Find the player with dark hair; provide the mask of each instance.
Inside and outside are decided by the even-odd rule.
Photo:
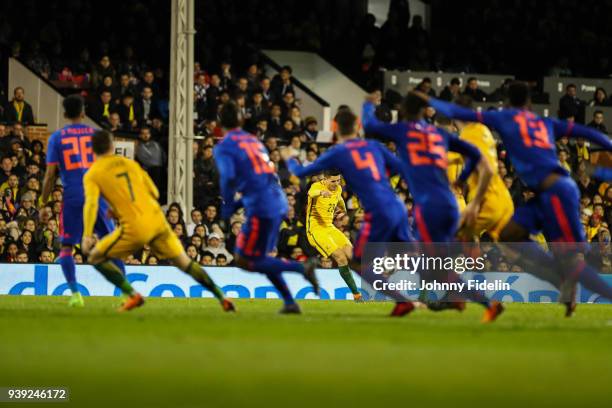
[[[360,268],[360,262],[365,246],[369,242],[387,242],[391,241],[412,242],[405,205],[399,201],[390,185],[386,172],[388,168],[397,173],[401,167],[400,161],[378,142],[360,139],[357,134],[357,118],[348,108],[337,113],[335,118],[337,129],[341,142],[328,150],[311,164],[304,167],[291,157],[288,149],[283,149],[281,153],[291,172],[300,177],[317,174],[327,169],[337,169],[342,173],[347,184],[360,200],[365,210],[364,222],[358,236],[350,265],[357,272],[371,285],[376,280],[384,280],[383,275],[375,275],[368,266]],[[397,302],[390,316],[403,316],[414,310],[414,304],[398,291],[386,291],[382,292]]]
[[[223,201],[222,217],[227,219],[238,209],[244,205],[247,219],[237,239],[234,260],[236,266],[246,270],[260,272],[266,275],[283,298],[284,306],[280,312],[296,314],[301,312],[290,291],[282,275],[285,271],[300,273],[311,284],[318,295],[319,289],[315,273],[316,260],[312,257],[305,264],[295,261],[287,261],[275,258],[268,255],[275,248],[281,223],[288,209],[287,199],[282,189],[273,164],[270,160],[262,143],[256,137],[240,129],[241,121],[237,105],[230,101],[223,105],[220,112],[220,122],[225,134],[224,139],[214,147],[214,157],[220,173],[220,184]],[[237,199],[236,194],[242,195]]]
[[[352,257],[353,248],[350,241],[342,231],[335,227],[334,220],[338,210],[342,215],[347,213],[346,205],[342,198],[341,173],[336,169],[329,169],[324,172],[323,179],[312,184],[308,192],[308,199],[306,213],[306,232],[309,243],[325,258],[331,257],[337,264],[341,276],[351,291],[355,301],[361,300],[361,295],[355,283],[350,270],[349,261]]]
[[[397,145],[399,154],[402,160],[402,176],[407,181],[414,199],[415,222],[419,240],[425,243],[440,243],[453,241],[459,225],[474,226],[492,173],[487,161],[482,159],[478,149],[446,131],[429,124],[423,118],[427,102],[410,92],[402,102],[401,109],[404,120],[395,124],[387,124],[379,121],[375,115],[377,95],[373,95],[364,103],[362,119],[365,132],[378,134],[393,141]],[[463,182],[476,168],[479,178],[473,199],[460,215],[456,199],[451,190],[446,173],[448,164],[448,150],[462,154],[467,160],[464,168],[458,179]],[[502,305],[497,301],[490,302],[480,291],[468,291],[459,295],[469,298],[483,305],[486,309],[483,319],[484,323],[492,321],[503,311]],[[456,301],[450,305],[459,310],[463,310],[465,306],[464,302]],[[462,280],[456,273],[449,273],[446,279]]]
[[[517,209],[512,219],[502,230],[500,240],[505,241],[528,241],[530,232],[542,231],[548,242],[581,243],[586,242],[584,229],[580,220],[580,194],[575,182],[559,163],[555,146],[555,139],[570,136],[584,138],[608,150],[612,150],[612,140],[593,129],[575,123],[549,118],[541,118],[529,110],[531,102],[529,88],[525,82],[515,81],[508,86],[509,108],[499,111],[478,112],[432,98],[424,94],[416,94],[442,114],[459,120],[482,123],[498,131],[518,176],[531,190],[537,192],[536,197]],[[566,305],[566,316],[571,316],[575,307],[575,282],[579,281],[587,288],[612,300],[612,288],[603,281],[597,272],[578,257],[579,248],[574,246],[570,252],[559,253],[557,266],[562,282],[550,281],[562,289],[561,302]],[[550,256],[536,242],[527,247],[531,257],[541,260],[540,264],[552,264]],[[539,274],[540,270],[530,270],[533,274]],[[572,289],[564,291],[564,283]],[[549,280],[548,276],[540,276]]]
[[[98,131],[93,134],[92,149],[96,156],[96,160],[84,177],[85,202],[82,212],[84,223],[82,249],[91,264],[128,297],[119,310],[128,311],[140,306],[145,302],[141,294],[135,291],[119,268],[108,259],[114,258],[123,259],[148,245],[156,255],[163,259],[167,259],[174,265],[191,276],[218,299],[224,311],[236,311],[233,303],[227,299],[202,267],[188,257],[180,241],[168,223],[159,205],[159,192],[150,177],[135,161],[114,154],[112,135],[109,131]],[[120,227],[113,232],[105,236],[95,244],[94,225],[99,208],[99,197],[106,199],[111,206],[114,214],[120,221]]]
[[[62,246],[59,255],[59,262],[72,295],[68,305],[75,306],[83,306],[84,302],[76,281],[75,264],[73,257],[73,247],[81,242],[83,230],[83,207],[85,198],[83,187],[83,177],[94,162],[94,156],[92,148],[92,136],[95,130],[82,122],[84,115],[84,103],[81,97],[76,95],[70,95],[63,100],[64,117],[71,123],[50,135],[48,144],[47,159],[47,166],[42,189],[42,201],[46,203],[54,187],[58,172],[64,189],[62,211],[60,217],[60,233]],[[102,236],[111,233],[114,229],[113,221],[107,215],[108,205],[101,199],[94,228],[97,235]],[[118,268],[124,272],[124,264],[120,261],[115,261]]]

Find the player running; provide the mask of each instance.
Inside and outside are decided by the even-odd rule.
[[[120,310],[128,311],[144,304],[144,297],[135,291],[117,266],[108,260],[114,258],[123,259],[146,245],[150,246],[153,252],[161,258],[167,259],[175,266],[190,275],[217,298],[225,311],[236,311],[233,303],[227,299],[202,267],[188,257],[183,248],[181,243],[167,222],[158,202],[159,194],[158,189],[145,171],[135,161],[114,154],[112,134],[106,131],[96,131],[91,140],[91,147],[96,156],[96,160],[84,177],[85,203],[83,210],[84,227],[82,245],[83,252],[88,256],[88,261],[112,283],[128,296]],[[94,226],[99,209],[99,201],[102,196],[111,205],[113,214],[120,222],[119,228],[99,241],[95,245]]]
[[[378,142],[360,139],[357,134],[357,117],[349,110],[342,110],[334,117],[338,127],[338,133],[341,143],[329,149],[311,164],[305,167],[301,166],[296,160],[291,158],[288,150],[284,149],[281,153],[291,172],[300,177],[317,174],[330,169],[339,169],[350,189],[357,195],[365,210],[364,222],[357,238],[353,258],[350,262],[351,267],[361,275],[368,283],[373,284],[374,280],[385,280],[381,275],[374,275],[368,267],[360,268],[360,262],[365,246],[368,242],[412,242],[406,209],[403,203],[397,198],[390,185],[386,174],[387,168],[399,173],[401,165],[398,160]],[[396,301],[396,304],[390,316],[403,316],[414,310],[414,304],[397,291],[384,291],[383,293]]]
[[[55,132],[49,137],[47,156],[47,166],[42,189],[42,201],[46,203],[55,184],[59,172],[63,187],[63,201],[60,221],[61,249],[59,255],[59,262],[72,295],[69,301],[69,305],[82,307],[85,303],[78,288],[75,271],[75,262],[73,258],[73,247],[81,242],[83,231],[83,206],[84,202],[83,177],[94,161],[91,140],[95,130],[82,122],[84,118],[84,101],[78,96],[74,95],[66,97],[63,102],[64,116],[70,124]],[[107,235],[114,230],[114,223],[107,213],[108,207],[104,200],[100,200],[98,212],[94,220],[94,232],[99,236]],[[114,261],[120,270],[124,272],[124,264],[120,261]]]
[[[419,240],[425,243],[440,243],[453,241],[459,225],[471,227],[475,224],[492,172],[487,161],[482,159],[478,150],[470,144],[460,140],[455,136],[424,121],[424,112],[427,104],[416,95],[410,94],[405,97],[402,104],[402,114],[405,120],[396,124],[383,123],[375,117],[375,103],[380,97],[376,92],[364,103],[362,119],[364,130],[369,133],[374,133],[393,141],[398,147],[398,151],[402,161],[402,176],[408,183],[415,205],[415,219]],[[448,159],[447,154],[449,150],[459,153],[468,159],[458,180],[464,181],[475,169],[479,175],[475,193],[460,217],[456,199],[449,185],[447,173]],[[504,311],[501,303],[494,301],[490,302],[480,291],[467,291],[461,294],[486,307],[482,322],[491,322]],[[451,302],[451,306],[462,311],[466,307],[463,301]],[[446,278],[458,281],[462,279],[452,271]],[[430,246],[428,252],[434,251]]]
[[[435,99],[423,94],[418,94],[424,101],[428,101],[436,110],[449,117],[470,122],[480,122],[498,131],[519,178],[532,190],[537,192],[536,197],[517,209],[512,219],[501,231],[501,241],[529,241],[529,233],[542,230],[548,242],[582,243],[586,241],[584,229],[580,221],[580,195],[577,186],[568,173],[559,163],[555,147],[555,139],[565,136],[582,137],[608,150],[612,150],[612,143],[609,138],[593,129],[575,123],[540,117],[529,110],[531,102],[527,84],[516,80],[508,87],[509,108],[499,111],[476,112],[469,109]],[[574,246],[569,258],[564,253],[557,265],[562,271],[561,278],[573,288],[576,279],[588,289],[612,300],[612,288],[603,281],[595,269],[587,265],[578,255]],[[540,260],[540,265],[552,265],[550,255],[534,242],[521,248],[530,252],[527,257]],[[560,300],[566,307],[566,316],[571,316],[575,308],[575,297],[572,289],[569,300],[562,289]],[[560,287],[564,286],[544,274],[541,267],[530,272],[550,281]]]
[[[475,224],[471,228],[466,226],[457,233],[461,239],[469,240],[480,237],[486,231],[494,241],[498,241],[502,230],[512,217],[514,212],[514,205],[509,192],[499,174],[496,141],[488,128],[480,122],[466,122],[459,120],[455,120],[455,125],[459,131],[459,138],[469,143],[477,148],[492,170],[492,176],[485,192]],[[478,188],[479,174],[474,171],[467,179],[468,192],[467,197],[468,203],[474,200]],[[455,101],[458,105],[472,109],[472,99],[468,96],[462,95]]]
[[[316,293],[320,293],[315,273],[316,262],[311,258],[303,264],[299,262],[282,260],[267,255],[275,248],[281,223],[288,209],[287,199],[280,185],[275,169],[266,152],[264,147],[258,139],[240,128],[241,120],[237,105],[231,101],[223,105],[220,114],[220,121],[225,133],[224,139],[214,148],[214,156],[220,175],[220,184],[223,200],[222,217],[228,218],[239,208],[244,206],[247,218],[237,239],[234,263],[242,269],[264,273],[278,291],[283,299],[285,305],[279,312],[285,314],[301,314],[300,307],[295,301],[282,275],[283,272],[290,271],[303,275],[306,280],[311,283]],[[242,197],[235,199],[238,192]]]
[[[342,213],[347,213],[346,206],[342,197],[341,176],[337,170],[327,170],[324,174],[324,178],[320,181],[313,183],[308,192],[308,198],[306,220],[306,230],[308,241],[322,255],[327,258],[332,257],[338,266],[340,275],[352,292],[355,301],[360,301],[362,297],[354,281],[349,265],[349,261],[352,257],[353,248],[349,239],[338,229],[334,226],[333,222],[337,209]]]

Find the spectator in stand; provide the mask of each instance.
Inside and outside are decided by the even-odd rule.
[[[590,127],[594,128],[603,133],[608,134],[607,128],[606,127],[604,123],[604,116],[603,111],[599,110],[598,110],[593,113],[593,117],[591,122],[587,125]]]
[[[26,134],[26,130],[23,124],[19,123],[14,123],[12,127],[11,134],[11,138],[9,142],[9,146],[13,147],[15,141],[20,142],[23,147],[29,150],[31,147],[29,139]],[[10,155],[17,152],[11,152],[9,148]]]
[[[212,232],[207,238],[207,246],[203,247],[203,252],[209,252],[213,254],[213,257],[216,257],[221,254],[225,255],[226,259],[229,264],[233,260],[233,256],[226,250],[224,243],[221,240],[221,238],[219,234]]]
[[[253,90],[259,86],[260,78],[260,72],[259,68],[257,64],[254,63],[249,65],[247,69],[246,77],[249,83],[249,89]]]
[[[239,95],[243,95],[246,97],[250,97],[250,96],[252,92],[252,88],[250,88],[248,79],[245,77],[240,77],[238,80],[237,85],[237,89],[235,89],[234,94],[235,94],[237,98]]]
[[[507,94],[510,83],[513,82],[513,78],[506,78],[500,87],[499,87],[492,92],[489,96],[488,100],[492,102],[502,102],[506,100],[507,98]]]
[[[304,133],[308,141],[316,141],[318,133],[318,127],[317,129],[318,123],[315,117],[309,116],[304,121],[304,127],[305,125]]]
[[[140,129],[139,138],[135,151],[135,158],[149,175],[161,193],[163,189],[162,180],[162,173],[165,169],[166,155],[159,143],[151,139],[151,129],[145,126]]]
[[[291,90],[289,90],[283,95],[282,100],[280,103],[281,108],[282,112],[282,117],[283,119],[287,119],[290,115],[291,109],[296,106],[295,93]]]
[[[262,78],[260,82],[260,87],[264,101],[265,101],[269,107],[273,102],[273,96],[271,88],[271,80],[267,77],[262,77]]]
[[[587,105],[593,107],[598,106],[610,106],[611,104],[606,92],[604,88],[598,87],[595,92],[593,96],[593,99]]]
[[[194,89],[196,101],[197,102],[203,101],[204,103],[206,100],[206,90],[208,86],[206,82],[206,74],[202,72],[198,74],[197,73]]]
[[[138,85],[137,89],[139,94],[142,94],[143,90],[146,86],[150,87],[154,95],[160,95],[160,90],[155,77],[154,71],[149,69],[144,72],[142,80]]]
[[[142,89],[141,97],[135,101],[136,111],[140,113],[139,124],[141,126],[150,126],[152,123],[152,117],[159,117],[160,113],[158,105],[158,101],[155,99],[152,87],[146,84]]]
[[[455,100],[460,93],[460,86],[461,82],[459,78],[452,78],[448,85],[441,91],[440,96],[441,100],[451,101]]]
[[[114,133],[122,131],[123,126],[121,122],[121,118],[117,112],[112,112],[109,116],[108,124],[105,126],[109,131]]]
[[[250,116],[252,120],[252,124],[256,124],[253,122],[263,117],[267,117],[269,113],[268,105],[264,102],[264,98],[261,89],[256,89],[253,93],[252,97],[249,104],[248,103],[247,111]]]
[[[487,94],[479,88],[477,78],[473,77],[469,77],[467,81],[463,94],[471,97],[473,101],[478,102],[484,102],[487,98]]]
[[[223,61],[220,66],[221,71],[220,76],[220,81],[221,79],[220,85],[223,89],[228,91],[233,90],[234,86],[234,82],[233,75],[231,71],[231,63],[228,61]]]
[[[129,131],[133,131],[138,129],[139,124],[138,119],[142,117],[142,113],[138,110],[138,106],[134,105],[134,95],[127,93],[122,98],[122,103],[117,107],[117,111],[119,114],[123,125],[125,130]]]
[[[114,82],[114,81],[113,77],[107,75],[103,79],[102,83],[98,91],[98,93],[100,93],[104,91],[107,91],[111,93],[112,99],[114,101],[119,100],[120,96],[120,93],[119,88]]]
[[[210,204],[214,204],[218,199],[220,193],[218,184],[219,180],[219,174],[213,156],[213,148],[209,145],[200,145],[194,161],[194,172],[195,176],[194,183],[194,201],[200,207],[205,208]]]
[[[575,84],[568,84],[566,88],[566,92],[559,102],[559,118],[562,119],[574,118],[575,121],[579,123],[584,123],[585,115],[585,103],[577,97],[577,88]]]
[[[116,104],[120,103],[121,98],[128,93],[135,95],[136,93],[136,87],[134,86],[129,74],[127,73],[122,73],[120,77],[119,92],[119,98],[115,102]]]
[[[432,82],[431,78],[427,77],[426,77],[421,80],[421,81],[415,88],[415,90],[422,92],[430,96],[435,97],[436,97],[436,94],[434,88],[433,90]],[[415,18],[417,17],[416,15]]]
[[[0,157],[1,157],[8,153],[10,147],[9,143],[10,137],[10,135],[5,124],[0,123]]]
[[[114,102],[110,90],[103,90],[100,94],[99,98],[93,103],[88,107],[88,115],[97,122],[104,126],[108,126],[110,119],[110,115],[118,109]]]
[[[282,136],[283,132],[282,109],[279,104],[273,104],[270,113],[270,118],[268,124],[268,128],[270,136],[278,137]]]
[[[14,89],[14,97],[12,101],[10,101],[5,111],[6,120],[10,123],[18,123],[26,125],[34,124],[33,110],[30,104],[25,101],[25,89],[19,86]]]
[[[289,66],[285,66],[281,68],[280,73],[273,78],[271,85],[271,91],[273,100],[276,101],[284,100],[285,95],[290,92],[295,96],[295,91],[292,82],[292,68]]]
[[[115,78],[116,74],[115,70],[111,63],[110,57],[107,55],[103,55],[99,62],[93,70],[92,75],[91,82],[92,88],[96,89],[102,85],[104,77],[108,77]]]

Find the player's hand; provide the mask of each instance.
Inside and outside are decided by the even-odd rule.
[[[382,97],[382,93],[378,90],[366,95],[366,101],[370,102],[376,105],[378,105],[381,103]]]
[[[460,217],[460,221],[459,225],[465,227],[469,229],[473,228],[475,226],[480,209],[480,205],[479,205],[472,201],[472,202],[468,203]]]
[[[420,98],[424,101],[428,103],[429,103],[430,96],[420,91],[415,90],[408,92]]]
[[[285,161],[287,161],[292,158],[292,155],[290,149],[287,147],[282,147],[278,150],[280,150],[280,154],[282,159]]]
[[[95,237],[91,236],[84,236],[82,240],[81,249],[84,255],[88,256],[95,243]]]
[[[116,219],[116,217],[112,209],[113,208],[108,208],[106,212],[106,215],[108,219]]]
[[[332,193],[326,190],[321,190],[320,196],[321,195],[323,197],[328,198],[332,196]]]

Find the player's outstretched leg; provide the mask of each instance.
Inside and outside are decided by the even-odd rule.
[[[347,256],[347,250],[350,255],[351,249],[350,245],[346,247],[338,249],[332,253],[332,257],[336,262],[338,266],[340,275],[351,291],[353,295],[355,301],[361,301],[362,296],[357,287],[352,275],[352,272],[349,266],[349,258],[351,257]]]
[[[297,314],[301,313],[300,309],[292,295],[282,275],[283,272],[295,272],[303,275],[306,280],[312,285],[316,294],[319,294],[319,285],[315,273],[316,263],[316,259],[312,258],[303,264],[295,261],[288,261],[266,256],[254,258],[247,258],[237,253],[235,256],[235,264],[240,268],[248,271],[264,273],[273,285],[278,291],[284,302],[284,306],[279,313],[288,314]]]
[[[72,246],[65,245],[61,249],[59,255],[59,262],[67,283],[72,293],[71,297],[69,301],[69,306],[74,307],[84,307],[84,301],[82,296],[78,289],[76,278],[76,269],[74,259],[72,255]]]
[[[171,258],[171,263],[188,274],[205,288],[212,292],[214,296],[218,299],[224,311],[229,312],[236,311],[235,305],[230,300],[226,298],[221,290],[214,282],[203,268],[198,264],[192,260],[183,252],[182,254],[175,258]]]
[[[395,290],[381,290],[380,292],[386,296],[392,298],[396,303],[390,315],[392,317],[401,317],[407,315],[415,309],[415,305],[406,296]],[[349,264],[362,278],[372,286],[376,280],[379,280],[386,284],[387,280],[383,275],[375,274],[371,266],[367,266],[362,269],[358,260],[352,259]]]
[[[117,266],[116,264],[108,260],[107,260],[94,264],[94,268],[100,272],[108,280],[121,290],[128,297],[119,310],[122,311],[128,311],[141,306],[144,304],[144,298],[140,293],[136,292]]]

